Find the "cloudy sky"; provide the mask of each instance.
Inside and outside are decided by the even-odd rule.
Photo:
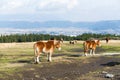
[[[120,20],[120,0],[0,0],[0,21],[15,21],[13,20],[22,21],[52,21],[56,20],[69,21],[78,21],[76,22],[83,21],[93,21],[110,20]]]

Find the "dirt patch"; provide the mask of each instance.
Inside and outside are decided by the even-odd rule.
[[[21,69],[21,71],[16,73],[11,76],[12,75],[8,75],[8,79],[13,80],[108,80],[104,78],[100,78],[99,73],[95,75],[90,75],[92,78],[91,79],[87,78],[87,74],[101,70],[102,72],[102,69],[109,67],[109,72],[110,70],[114,72],[114,70],[116,66],[120,66],[119,62],[120,60],[119,58],[115,58],[107,57],[99,56],[101,57],[91,57],[85,58],[78,60],[78,59],[66,58],[66,60],[68,60],[68,61],[63,61],[62,60],[59,62],[50,62],[52,63],[47,62],[43,62],[39,64],[29,64],[25,66]],[[118,75],[118,76],[116,79],[116,80],[120,78],[119,77],[119,74],[117,74],[118,73],[120,72],[120,69],[118,69],[116,73],[116,75]],[[1,80],[8,80],[6,79],[0,79]],[[69,62],[69,61],[70,60],[72,61]],[[113,66],[110,66],[111,65]]]

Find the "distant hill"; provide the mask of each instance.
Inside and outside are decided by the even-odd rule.
[[[78,35],[79,34],[88,32],[99,33],[107,33],[116,34],[120,34],[120,20],[109,20],[111,21],[106,21],[90,22],[78,22],[62,21],[53,21],[41,22],[37,22],[21,21],[0,21],[0,28],[5,29],[3,28],[8,28],[11,30],[15,31],[15,29],[19,30],[18,29],[24,32],[26,29],[29,34],[31,30],[35,30],[32,32],[35,32],[36,28],[38,32],[40,31],[56,33],[55,31],[62,31],[62,33],[64,32],[68,32],[66,31],[71,32],[69,31],[73,32],[76,31]],[[7,29],[7,32],[11,33],[9,32],[13,32],[11,31],[10,31]],[[2,30],[1,34],[3,32]]]

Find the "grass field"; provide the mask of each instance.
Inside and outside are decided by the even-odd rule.
[[[69,44],[69,42],[68,41],[64,41],[64,43],[62,44],[62,50],[61,51],[57,51],[56,49],[54,53],[52,58],[53,61],[51,63],[47,62],[47,57],[46,57],[46,54],[44,54],[40,58],[41,59],[41,64],[36,65],[36,64],[33,64],[34,61],[33,44],[34,44],[34,42],[29,42],[29,43],[2,43],[0,44],[0,80],[72,80],[72,79],[76,79],[76,80],[92,80],[93,78],[90,77],[94,77],[91,75],[94,74],[96,71],[92,71],[93,73],[92,73],[90,75],[85,73],[84,76],[81,77],[77,75],[77,76],[75,76],[75,78],[72,78],[70,79],[70,77],[69,76],[65,78],[64,76],[60,76],[58,77],[57,76],[51,79],[48,79],[48,78],[44,77],[44,75],[42,76],[42,73],[39,73],[39,75],[36,70],[39,68],[41,69],[42,72],[42,69],[41,68],[43,68],[43,65],[44,67],[50,67],[51,70],[53,66],[61,65],[60,66],[63,65],[62,67],[67,66],[70,64],[76,64],[77,65],[77,62],[81,62],[81,64],[80,63],[78,64],[78,68],[83,68],[81,66],[83,66],[86,65],[92,62],[91,61],[95,61],[96,60],[97,63],[97,59],[99,63],[98,57],[95,57],[95,60],[92,59],[94,57],[86,57],[81,55],[83,55],[83,46],[82,43],[83,43],[83,41],[78,41],[78,43],[73,45],[73,44]],[[120,40],[111,40],[108,44],[105,43],[105,41],[101,41],[102,46],[97,48],[96,54],[103,54],[103,53],[120,53]],[[111,58],[114,57],[115,59],[120,60],[120,55],[117,55],[117,56],[105,56],[105,57]],[[28,75],[32,75],[32,74],[29,74],[29,71],[34,72],[34,77],[33,78],[29,78],[29,76]],[[75,66],[74,65],[72,69],[74,73],[74,71],[77,71],[77,68],[75,68],[75,70],[74,69]],[[89,75],[88,77],[92,79],[87,79],[87,78],[85,79],[85,77],[86,75]],[[87,73],[89,73],[89,68]],[[40,78],[40,75],[42,76],[42,78]],[[42,79],[42,78],[46,78],[46,79]],[[99,79],[95,79],[95,80],[99,80]],[[105,69],[105,68],[102,68],[102,69]],[[29,67],[29,69],[27,67]],[[26,75],[28,73],[28,75]],[[101,78],[100,80],[102,80]],[[61,71],[62,71],[62,68]]]

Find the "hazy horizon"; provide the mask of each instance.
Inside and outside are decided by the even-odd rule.
[[[5,33],[9,34],[14,33],[32,33],[36,32],[40,33],[42,32],[51,34],[69,34],[73,35],[74,34],[76,35],[87,32],[100,33],[111,33],[120,34],[120,0],[0,0],[0,34]],[[9,21],[13,21],[14,22],[9,22]],[[22,21],[24,22],[18,22],[20,21]],[[23,21],[27,21],[28,22],[25,22]],[[6,22],[1,22],[4,21]],[[54,21],[56,22],[51,22]],[[116,27],[117,29],[114,28]],[[40,26],[40,30],[39,28]]]

